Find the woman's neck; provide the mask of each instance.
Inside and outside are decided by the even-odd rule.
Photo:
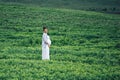
[[[48,33],[44,32],[42,33],[46,34]]]

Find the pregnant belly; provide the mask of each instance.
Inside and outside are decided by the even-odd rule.
[[[49,38],[47,41],[50,46],[51,44],[51,40]]]

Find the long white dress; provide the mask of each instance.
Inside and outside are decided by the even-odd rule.
[[[47,33],[43,33],[42,38],[42,60],[50,60],[50,56],[48,55],[50,54],[48,45],[49,44],[50,45],[51,45],[51,41],[49,35],[48,37]],[[47,44],[47,43],[48,43],[48,44]]]

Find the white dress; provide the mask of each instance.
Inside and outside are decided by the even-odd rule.
[[[47,35],[47,33],[43,33],[43,35],[42,35],[42,60],[49,60],[50,58],[49,54],[51,53],[49,52],[49,47],[48,47],[48,44],[51,45],[51,40],[50,40],[50,37]],[[49,43],[47,44],[47,43]]]

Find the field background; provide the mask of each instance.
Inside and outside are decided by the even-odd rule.
[[[66,0],[57,0],[58,2],[55,0],[34,0],[34,2],[31,0],[0,0],[0,80],[119,80],[120,76],[120,24],[119,5],[120,0],[103,0],[105,1],[99,0],[70,0],[72,1]],[[41,61],[41,46],[42,28],[44,25],[48,26],[50,36],[52,41],[52,45],[50,49],[50,53],[51,61]],[[97,10],[99,12],[95,12],[92,10],[87,11],[85,10],[92,8],[90,7],[100,8],[101,10]],[[108,12],[113,13],[118,13],[116,14],[108,14]],[[108,10],[103,10],[102,9],[106,8]]]
[[[44,7],[59,8],[76,9],[79,10],[96,11],[101,12],[113,13],[120,14],[120,0],[103,0],[105,1],[101,0],[0,0],[0,2],[13,3],[18,3],[30,5]]]

